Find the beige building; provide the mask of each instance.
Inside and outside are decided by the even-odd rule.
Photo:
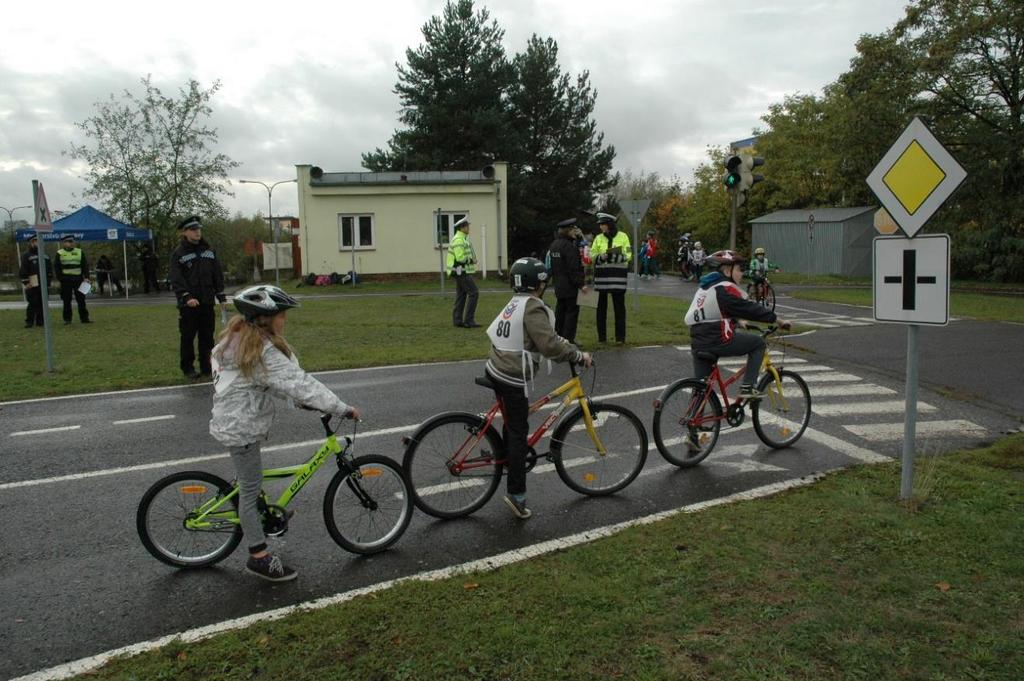
[[[310,165],[297,165],[300,235],[303,273],[343,273],[353,269],[361,275],[376,275],[418,273],[438,273],[454,223],[467,215],[471,221],[470,238],[477,253],[477,270],[485,275],[507,270],[507,163],[497,162],[480,170],[471,171],[393,172],[385,173],[327,172]]]

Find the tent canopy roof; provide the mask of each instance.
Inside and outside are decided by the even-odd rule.
[[[52,233],[41,233],[44,241],[59,241],[64,235],[71,234],[79,241],[147,241],[152,239],[151,230],[138,228],[120,221],[88,205],[87,205],[72,213],[54,221]],[[16,240],[23,243],[36,233],[35,229],[17,229]]]

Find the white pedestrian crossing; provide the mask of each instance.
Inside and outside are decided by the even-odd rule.
[[[986,434],[986,429],[970,421],[959,419],[952,419],[941,421],[916,421],[916,438],[925,438],[960,435],[979,436]],[[904,422],[896,423],[883,423],[848,425],[844,424],[843,427],[850,432],[869,441],[880,442],[899,440],[904,437]]]
[[[822,416],[846,416],[872,414],[884,414],[903,415],[905,404],[903,400],[892,400],[843,403],[815,403],[812,396],[812,411]],[[936,412],[936,407],[924,402],[918,402],[918,411],[926,413]]]

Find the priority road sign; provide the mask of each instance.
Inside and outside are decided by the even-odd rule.
[[[876,237],[873,241],[873,267],[874,317],[877,321],[915,324],[948,325],[949,277],[949,235],[925,235],[912,239],[900,237]]]
[[[966,172],[919,118],[915,117],[868,176],[867,183],[895,221],[909,237],[913,237],[933,214],[959,186],[966,177]]]

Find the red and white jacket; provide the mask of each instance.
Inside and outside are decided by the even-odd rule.
[[[740,319],[773,323],[777,318],[774,312],[748,299],[746,294],[730,279],[716,271],[703,276],[700,281],[700,285],[683,320],[690,329],[691,339],[691,347],[695,350],[710,349],[730,342],[735,332],[736,320]]]

